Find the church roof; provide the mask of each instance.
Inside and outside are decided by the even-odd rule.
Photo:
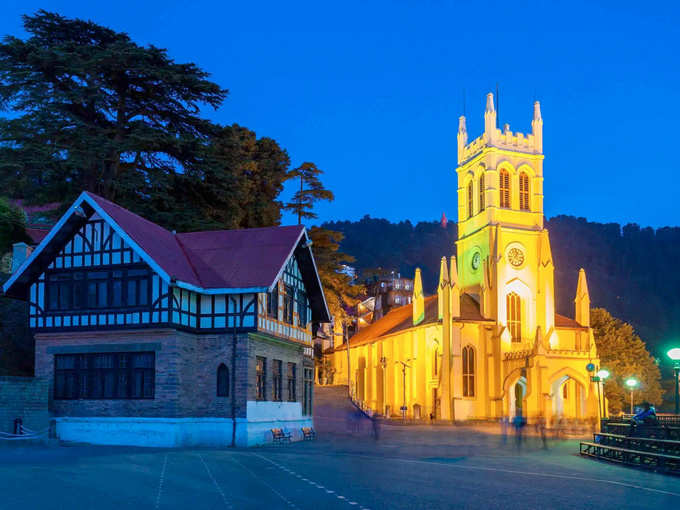
[[[382,318],[362,329],[348,340],[353,347],[372,343],[382,337],[397,333],[414,327],[412,315],[413,304],[409,304],[392,310]],[[464,292],[461,296],[460,305],[461,315],[453,319],[460,321],[487,322],[494,322],[490,319],[486,319],[481,315],[479,302],[472,296]],[[438,295],[433,295],[425,298],[425,319],[416,327],[439,322],[438,313]],[[556,313],[555,318],[555,327],[560,328],[588,329],[572,319]],[[344,350],[347,344],[343,344],[334,348],[333,350]]]
[[[560,314],[555,313],[555,327],[560,328],[588,329],[587,327],[580,324],[575,320]]]
[[[377,321],[369,325],[350,338],[351,346],[357,346],[371,343],[382,337],[403,331],[413,327],[413,303],[394,309]],[[479,304],[474,297],[465,293],[461,295],[460,304],[461,315],[455,320],[466,321],[491,321],[481,316]],[[418,327],[439,322],[438,313],[438,295],[433,295],[425,298],[425,316],[423,321],[416,326]],[[346,343],[336,347],[335,350],[344,350]]]

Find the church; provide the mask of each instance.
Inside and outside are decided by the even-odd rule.
[[[549,422],[562,417],[570,419],[597,419],[599,406],[597,383],[592,382],[587,368],[600,365],[589,319],[590,301],[584,269],[579,270],[573,319],[555,312],[554,267],[548,231],[544,227],[543,200],[543,124],[539,102],[535,102],[530,134],[511,131],[507,123],[499,130],[493,94],[487,95],[483,135],[469,142],[464,115],[459,118],[457,183],[458,203],[458,238],[454,257],[442,259],[437,294],[426,297],[423,293],[420,271],[416,270],[411,304],[394,309],[341,344],[325,353],[332,367],[334,384],[348,384],[355,399],[364,407],[387,416],[404,416],[413,420],[433,418],[450,421],[495,419],[520,415],[531,421],[544,417]]]

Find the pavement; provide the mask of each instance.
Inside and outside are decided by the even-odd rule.
[[[305,509],[315,510],[489,508],[509,509],[614,508],[680,508],[680,478],[579,457],[577,440],[551,440],[545,450],[539,437],[527,437],[519,448],[511,436],[504,441],[501,435],[471,427],[383,426],[379,440],[340,434],[322,434],[314,441],[246,449],[163,449],[77,445],[0,447],[0,509],[192,509]]]

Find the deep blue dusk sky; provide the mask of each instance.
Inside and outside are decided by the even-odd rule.
[[[655,227],[680,224],[678,160],[674,151],[680,144],[680,76],[678,31],[679,9],[669,1],[665,7],[636,2],[612,2],[609,6],[583,2],[426,2],[283,2],[127,1],[121,2],[4,0],[1,7],[0,34],[23,36],[20,15],[42,8],[73,17],[86,18],[130,34],[137,43],[164,46],[176,61],[193,61],[212,74],[212,79],[231,91],[223,107],[209,116],[223,123],[236,122],[275,139],[288,150],[294,164],[312,160],[326,172],[324,183],[337,194],[335,202],[318,206],[319,220],[358,219],[364,215],[414,221],[439,219],[443,210],[451,220],[456,217],[456,120],[462,112],[462,93],[466,90],[469,137],[477,137],[482,129],[484,96],[500,82],[500,123],[509,122],[512,130],[529,131],[533,99],[541,100],[544,123],[545,215],[571,214],[597,221],[634,222]]]

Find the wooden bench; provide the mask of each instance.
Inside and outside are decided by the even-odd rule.
[[[580,442],[580,454],[582,455],[619,463],[676,474],[680,474],[680,456],[670,455],[655,452],[643,451],[617,447],[609,445],[593,442]]]
[[[300,430],[302,430],[304,440],[311,440],[315,439],[316,435],[316,433],[313,428],[309,427],[304,427]]]
[[[598,444],[626,448],[626,449],[639,450],[664,454],[674,456],[680,456],[680,441],[632,436],[627,436],[618,434],[602,433],[594,433],[594,442]]]
[[[287,432],[280,428],[272,428],[271,431],[274,444],[283,444],[284,442],[291,443],[291,433]]]

